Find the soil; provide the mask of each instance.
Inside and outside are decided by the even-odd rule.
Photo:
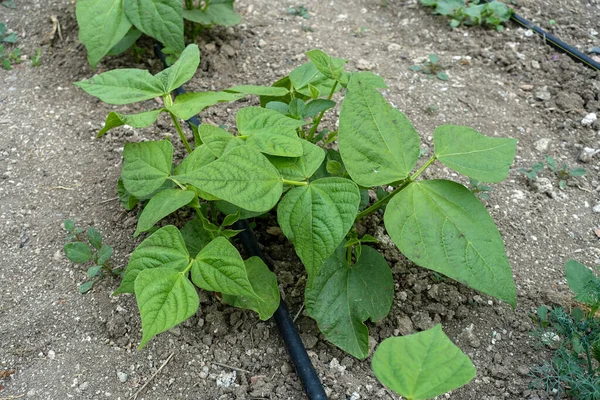
[[[231,28],[209,30],[197,39],[202,51],[202,65],[187,90],[221,89],[238,84],[270,84],[306,60],[304,52],[316,47],[349,60],[349,69],[371,70],[383,76],[390,87],[383,94],[409,117],[421,135],[423,145],[431,153],[433,128],[444,123],[468,125],[487,135],[518,138],[517,158],[506,182],[497,184],[485,204],[503,236],[517,287],[518,303],[516,310],[451,281],[443,280],[409,263],[390,243],[377,216],[368,221],[364,229],[383,240],[379,247],[390,263],[397,285],[392,312],[383,322],[369,325],[373,344],[391,336],[413,333],[441,322],[446,333],[473,360],[478,372],[473,382],[442,397],[453,399],[546,399],[547,393],[530,388],[529,370],[550,357],[529,334],[533,327],[530,316],[540,304],[570,306],[572,297],[564,279],[564,262],[573,258],[589,266],[600,264],[600,241],[594,230],[600,228],[600,154],[590,155],[584,149],[600,149],[600,119],[586,126],[581,121],[590,113],[600,114],[600,75],[544,44],[541,39],[510,23],[502,33],[475,27],[449,28],[449,20],[432,14],[414,1],[374,0],[323,1],[305,0],[311,19],[288,15],[285,10],[301,3],[242,0],[235,3],[244,23]],[[131,112],[152,104],[117,107],[104,105],[73,86],[72,82],[93,76],[83,46],[78,42],[73,0],[17,1],[17,9],[0,8],[0,19],[16,32],[24,55],[43,49],[41,66],[34,68],[27,60],[10,71],[0,70],[0,370],[0,399],[128,399],[147,383],[137,399],[305,399],[273,321],[261,322],[253,313],[233,309],[204,294],[198,315],[152,340],[142,352],[135,349],[141,337],[141,324],[133,296],[111,296],[119,281],[106,279],[82,297],[76,287],[86,279],[85,269],[68,261],[61,253],[65,238],[62,222],[73,218],[79,227],[95,226],[115,249],[114,263],[122,267],[140,239],[133,239],[137,213],[123,211],[115,197],[124,142],[156,139],[175,134],[166,119],[143,131],[120,128],[99,141],[94,138],[109,110]],[[311,319],[300,311],[296,323],[330,399],[397,399],[372,376],[369,360],[359,362],[326,342]],[[516,0],[516,11],[581,50],[600,46],[600,0]],[[274,222],[260,221],[256,234],[275,264],[284,296],[294,316],[302,308],[303,271],[288,241],[265,232]],[[587,175],[569,180],[564,191],[547,169],[535,185],[516,171],[542,160],[547,154],[571,167],[584,167]],[[127,55],[102,61],[97,72],[121,67],[160,68],[149,50],[138,57]],[[432,53],[439,55],[450,80],[440,81],[408,69]],[[200,117],[219,124],[232,124],[236,109],[256,99],[206,110]],[[426,176],[462,179],[440,166],[431,169]],[[52,16],[56,16],[62,29],[52,40]],[[330,114],[325,124],[334,124],[339,109]]]

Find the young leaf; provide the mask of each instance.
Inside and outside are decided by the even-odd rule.
[[[372,248],[364,246],[362,255],[355,265],[348,266],[346,260],[346,250],[344,246],[340,246],[330,258],[326,260],[322,268],[313,281],[312,286],[307,286],[305,298],[306,309],[310,317],[316,320],[321,331],[329,341],[360,360],[368,357],[368,330],[364,323],[368,319],[374,322],[382,320],[389,312],[393,301],[394,283],[390,268],[382,255]]]
[[[302,156],[303,152],[302,142],[293,128],[277,127],[266,127],[251,134],[246,140],[246,144],[265,154],[276,156],[289,157],[298,157]]]
[[[140,215],[134,237],[136,237],[141,233],[149,230],[159,221],[173,212],[184,206],[192,201],[196,195],[193,190],[167,189],[155,194],[150,200]]]
[[[95,76],[90,79],[73,83],[87,93],[98,98],[104,102],[110,104],[119,105],[133,103],[151,99],[166,94],[163,89],[161,82],[146,70],[134,69],[116,69]]]
[[[102,245],[97,254],[98,258],[97,260],[97,264],[102,265],[104,265],[107,260],[112,256],[113,252],[113,248],[110,246],[106,245]]]
[[[314,63],[310,62],[302,65],[293,70],[289,75],[289,79],[294,89],[303,95],[308,97],[312,97],[315,91],[319,92],[321,94],[329,94],[335,84],[335,80],[328,78],[318,70]],[[337,85],[338,89],[341,85]]]
[[[92,279],[98,275],[102,267],[101,265],[96,265],[89,268],[88,268],[87,272],[88,278]]]
[[[290,180],[303,181],[311,177],[319,167],[325,158],[325,151],[320,147],[302,139],[301,141],[303,152],[303,156],[295,158],[269,156],[268,158],[273,165],[278,169],[283,178]]]
[[[134,251],[131,256],[120,286],[112,295],[124,293],[133,293],[134,289],[134,283],[138,275],[142,270],[161,267],[170,268],[176,271],[182,271],[186,268],[190,261],[186,247],[180,232],[175,226],[170,225],[159,229],[142,242]]]
[[[404,397],[415,400],[430,399],[449,391],[465,385],[475,377],[476,371],[471,361],[444,333],[439,324],[428,330],[407,336],[387,338],[378,347],[373,355],[372,366],[375,376],[387,387]]]
[[[516,292],[509,263],[506,256],[502,239],[497,228],[486,209],[473,193],[459,183],[443,180],[413,182],[392,198],[387,206],[384,219],[386,228],[391,238],[403,254],[418,265],[438,272],[480,291],[516,306]]]
[[[197,44],[189,44],[181,54],[178,60],[174,64],[154,76],[162,82],[164,93],[170,93],[181,86],[192,78],[196,72],[200,62],[200,53]]]
[[[306,106],[303,112],[303,118],[310,118],[314,117],[320,113],[329,109],[333,108],[337,104],[333,101],[324,99],[316,99],[306,104]]]
[[[598,280],[592,271],[580,263],[574,260],[569,260],[566,264],[566,278],[570,289],[574,292],[576,300],[588,305],[593,306],[598,302],[600,295],[600,285],[597,284]]]
[[[245,96],[242,94],[223,92],[190,92],[177,96],[173,104],[166,109],[182,120],[187,120],[198,114],[205,108],[216,104],[220,102],[228,102],[235,101]]]
[[[264,212],[269,210],[277,203],[282,192],[282,179],[278,171],[262,154],[247,146],[233,148],[216,161],[188,174],[179,176],[178,180],[183,183],[188,183],[210,194],[240,207],[251,211]]]
[[[78,289],[81,295],[89,291],[93,286],[94,281],[87,281],[82,284],[78,286]]]
[[[100,233],[93,227],[90,227],[87,232],[88,240],[93,247],[97,249],[100,249],[102,245],[102,237]]]
[[[131,194],[139,198],[150,194],[161,187],[170,174],[171,170],[173,151],[173,147],[170,141],[166,140],[156,141],[134,143],[126,143],[124,148],[123,155],[122,178],[125,189]]]
[[[548,155],[547,154],[544,158],[548,166],[551,170],[552,172],[556,172],[556,162],[554,158]]]
[[[88,54],[88,60],[91,66],[95,68],[97,64],[128,32],[132,25],[125,15],[123,9],[123,0],[81,0],[76,3],[76,16],[79,28],[79,39],[86,47]]]
[[[499,182],[506,178],[515,156],[517,140],[509,138],[499,138],[487,137],[468,127],[449,125],[437,126],[434,132],[434,152],[436,156],[442,163],[460,173],[483,182]]]
[[[342,178],[323,178],[313,181],[308,185],[295,188],[289,191],[279,203],[277,214],[279,224],[287,238],[293,243],[296,251],[306,268],[309,276],[309,282],[316,276],[323,263],[336,249],[352,226],[357,213],[360,200],[359,188],[350,180]]]
[[[173,327],[194,315],[199,307],[199,298],[195,288],[184,274],[175,270],[167,268],[155,268],[141,271],[135,281],[135,294],[141,317],[143,334],[139,349],[143,347],[152,337]]]
[[[75,263],[84,263],[90,260],[92,256],[91,250],[87,244],[82,242],[71,242],[64,245],[63,249],[66,255],[69,260]]]
[[[129,115],[124,115],[114,112],[110,112],[107,117],[103,128],[98,132],[97,137],[98,138],[102,137],[105,133],[114,128],[125,125],[135,128],[143,128],[152,125],[156,120],[163,109],[157,109],[155,110]]]
[[[447,81],[449,78],[448,74],[443,72],[438,72],[436,76],[437,76],[438,79],[443,81]]]
[[[72,232],[75,228],[74,221],[72,220],[65,220],[63,224],[64,228],[67,232]]]
[[[175,176],[187,174],[197,170],[209,164],[215,160],[215,156],[213,154],[207,146],[203,144],[195,148],[175,169],[173,173]]]
[[[248,277],[254,291],[261,300],[261,302],[253,297],[241,296],[223,295],[223,301],[235,307],[239,308],[252,310],[258,313],[261,320],[265,321],[272,317],[279,305],[280,301],[280,295],[276,276],[259,257],[252,257],[244,261]]]
[[[573,177],[575,177],[582,176],[586,174],[586,170],[583,168],[574,168],[569,171],[569,175]]]
[[[182,3],[178,0],[124,0],[124,7],[127,18],[141,31],[147,35],[160,41],[164,46],[172,49],[178,52],[182,52],[185,46],[184,41],[183,10]]]
[[[316,49],[309,51],[306,53],[309,58],[316,67],[322,74],[331,79],[338,80],[340,79],[344,71],[344,64],[348,61],[343,59],[331,57],[321,50]]]
[[[435,54],[430,54],[428,58],[429,58],[429,62],[432,64],[438,64],[440,60],[439,58],[440,57]]]
[[[203,248],[194,259],[192,269],[192,280],[196,286],[206,290],[232,295],[248,296],[260,300],[253,288],[249,280],[245,265],[237,249],[226,239],[222,237],[217,237]]]
[[[223,129],[209,124],[201,124],[198,131],[203,143],[213,153],[215,157],[221,157],[225,153],[233,148],[245,145],[245,141],[235,137],[230,133]]]
[[[211,242],[212,238],[209,232],[204,228],[201,219],[195,218],[186,223],[181,230],[181,233],[190,256],[190,257],[195,258],[199,251],[203,249],[207,244]]]
[[[288,88],[280,87],[267,86],[249,85],[239,85],[223,90],[226,92],[243,93],[241,94],[251,95],[266,96],[281,97],[286,96],[289,92]]]
[[[365,187],[378,186],[405,179],[416,164],[420,151],[418,134],[408,119],[399,111],[391,106],[377,90],[362,80],[362,73],[353,75],[348,85],[348,91],[342,103],[339,122],[339,149],[348,172],[354,181],[358,184]]]

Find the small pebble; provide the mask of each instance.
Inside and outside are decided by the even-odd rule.
[[[594,113],[589,113],[582,119],[581,124],[584,126],[591,126],[597,119],[597,115]]]
[[[127,374],[120,371],[116,371],[118,372],[116,373],[118,378],[121,383],[125,383],[127,381],[128,377],[128,375]]]

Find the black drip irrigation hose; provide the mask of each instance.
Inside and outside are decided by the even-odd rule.
[[[554,48],[566,54],[576,61],[580,62],[597,71],[600,71],[600,64],[574,47],[567,44],[551,34],[545,31],[528,20],[519,15],[512,9],[512,13],[510,19],[525,28],[530,29],[542,38],[546,44],[548,44]],[[495,0],[483,0],[483,2],[491,2]]]
[[[291,316],[285,303],[282,299],[279,305],[273,316],[280,331],[281,337],[292,361],[309,400],[327,400],[327,395],[314,367],[309,357]],[[272,271],[272,264],[262,256],[256,237],[251,229],[247,220],[239,220],[232,227],[237,230],[242,230],[238,236],[249,256],[257,256],[261,258]],[[157,43],[154,47],[155,54],[162,62],[166,68],[166,57],[162,51],[162,46]],[[200,126],[200,119],[195,116],[186,121],[191,125]],[[176,96],[186,93],[183,87],[178,87],[174,92]]]

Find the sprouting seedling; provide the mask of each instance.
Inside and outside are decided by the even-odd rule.
[[[446,81],[450,78],[447,73],[443,72],[444,67],[440,62],[440,58],[435,54],[430,54],[427,61],[421,65],[414,65],[410,67],[411,70],[417,72],[421,72],[429,76],[436,76],[439,80]]]
[[[310,19],[310,15],[308,9],[305,5],[299,5],[301,6],[289,7],[286,11],[287,14],[295,16],[299,16],[305,19]]]
[[[93,227],[89,227],[86,234],[85,229],[75,226],[73,220],[65,220],[64,227],[67,232],[66,238],[67,242],[63,248],[65,254],[70,261],[79,264],[91,263],[92,265],[88,268],[87,273],[88,280],[79,285],[79,292],[83,294],[90,290],[98,281],[107,276],[119,276],[121,272],[112,266],[109,260],[113,253],[113,248],[103,243],[102,235]]]
[[[34,67],[39,67],[41,64],[42,50],[40,49],[38,49],[31,59],[31,65]]]
[[[548,155],[544,156],[545,161],[549,168],[555,175],[558,180],[558,184],[560,188],[564,190],[566,187],[566,183],[569,178],[582,176],[586,174],[586,170],[583,168],[577,168],[569,169],[566,163],[563,163],[559,169],[557,166],[556,160],[552,157]]]
[[[524,176],[530,180],[536,180],[537,176],[537,174],[543,170],[544,168],[544,163],[542,162],[536,162],[530,169],[522,168],[519,169],[518,172],[523,174]]]
[[[481,199],[484,200],[488,200],[490,197],[490,192],[493,191],[493,188],[484,184],[476,179],[470,178],[469,185],[470,183],[471,191]]]

